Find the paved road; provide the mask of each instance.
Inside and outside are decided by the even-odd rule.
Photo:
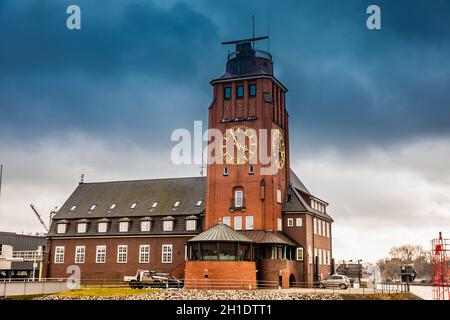
[[[413,285],[409,287],[411,292],[412,293],[423,299],[428,300],[433,300],[433,295],[432,286],[417,286]]]

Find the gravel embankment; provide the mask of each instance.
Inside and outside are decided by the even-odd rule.
[[[278,291],[274,290],[248,291],[231,290],[219,291],[195,290],[163,290],[161,291],[152,293],[120,296],[104,296],[100,297],[96,296],[63,296],[53,295],[36,298],[36,300],[343,300],[339,295],[331,294],[310,294]]]

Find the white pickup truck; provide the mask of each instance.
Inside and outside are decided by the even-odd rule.
[[[149,288],[147,287],[154,288],[183,288],[183,283],[179,280],[169,274],[163,273],[158,273],[154,271],[142,270],[138,270],[135,276],[124,276],[124,282],[128,283],[131,288]]]

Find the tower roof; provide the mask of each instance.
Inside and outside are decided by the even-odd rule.
[[[240,232],[233,229],[225,224],[221,223],[214,226],[193,238],[187,241],[190,243],[195,242],[227,242],[248,243],[253,243],[254,241],[248,238]]]

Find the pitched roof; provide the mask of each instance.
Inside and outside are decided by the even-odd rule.
[[[225,224],[221,223],[210,228],[202,233],[191,239],[187,242],[231,242],[248,243],[252,243],[253,241],[245,236],[242,232],[237,231]]]
[[[291,168],[290,174],[291,184],[296,188],[307,194],[312,195],[303,183]]]
[[[258,244],[281,244],[299,247],[300,245],[295,241],[285,234],[281,232],[275,232],[255,230],[256,231],[245,231],[241,232],[246,236]]]
[[[197,177],[193,178],[181,178],[111,182],[89,183],[80,184],[55,216],[53,220],[66,219],[73,219],[113,217],[134,217],[157,216],[190,215],[202,213],[205,209],[205,201],[202,201],[201,205],[197,206],[198,200],[205,200],[206,194],[206,182],[204,177]],[[97,205],[93,211],[89,211],[93,204]],[[152,208],[152,204],[158,202],[157,208]],[[135,208],[131,209],[132,203],[138,203]],[[176,201],[180,202],[178,207],[173,207]],[[70,211],[73,206],[77,206],[74,212]],[[110,209],[113,204],[117,204],[114,209]]]

